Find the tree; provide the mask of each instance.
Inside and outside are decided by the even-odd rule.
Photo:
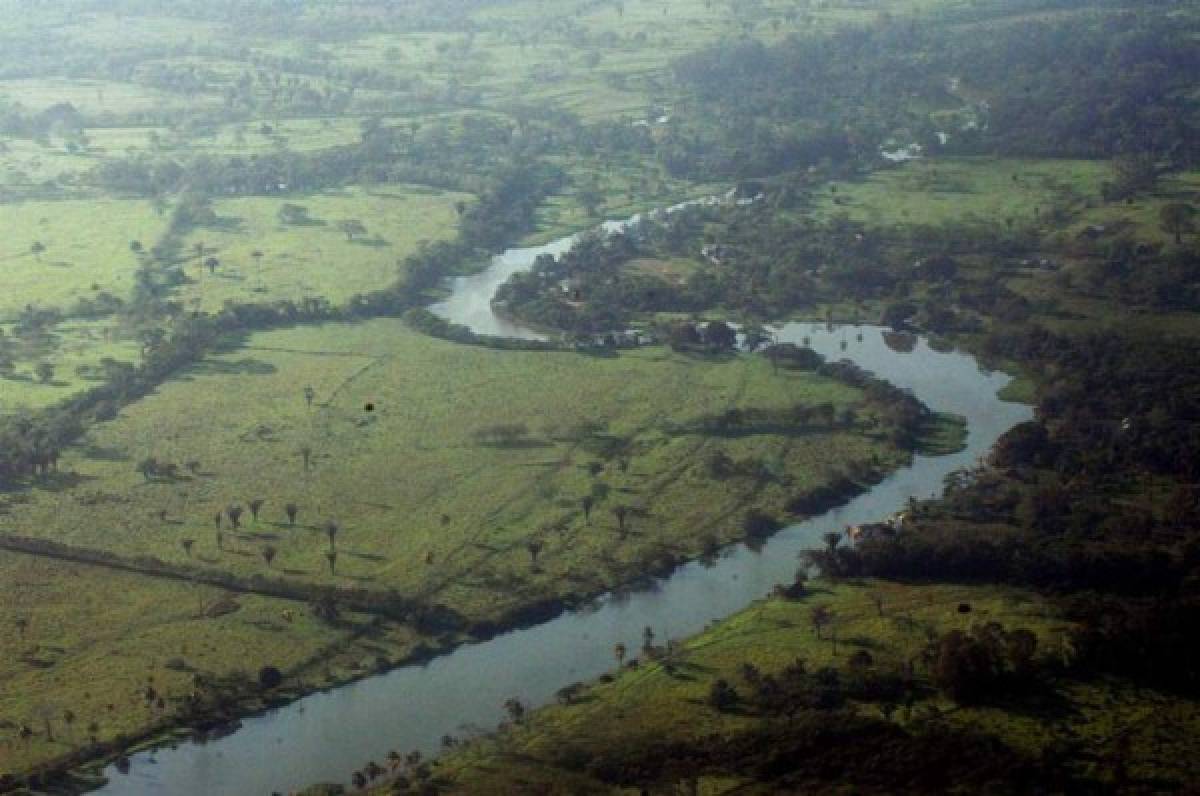
[[[740,697],[735,688],[723,679],[718,679],[711,685],[707,699],[708,704],[716,710],[723,712],[733,708],[740,701]]]
[[[312,447],[305,445],[298,450],[302,459],[305,471],[309,471],[310,467],[312,454]]]
[[[622,537],[626,534],[626,520],[629,510],[627,506],[623,505],[618,505],[612,509],[614,515],[618,522],[619,532]]]
[[[25,617],[18,617],[13,621],[18,633],[19,639],[23,641],[29,626],[29,620]]]
[[[884,617],[884,606],[885,598],[882,592],[876,591],[872,591],[867,594],[875,606],[879,617]]]
[[[325,531],[328,538],[331,550],[335,550],[336,538],[340,529],[338,523],[330,519],[325,526]]]
[[[257,523],[259,517],[259,513],[265,502],[263,499],[256,498],[249,501],[248,504],[254,522]]]
[[[187,557],[191,558],[194,544],[194,539],[181,539],[181,545],[185,552]]]
[[[288,519],[289,525],[293,526],[295,525],[298,513],[298,507],[294,502],[289,502],[285,507],[285,512]]]
[[[369,233],[366,227],[359,219],[346,219],[338,222],[337,226],[342,233],[346,236],[347,241],[352,241],[358,237],[364,237]]]
[[[519,699],[514,697],[505,701],[504,708],[513,722],[520,723],[526,711],[524,706]]]
[[[724,321],[714,320],[704,326],[704,339],[707,345],[715,349],[728,350],[735,348],[737,343],[737,332]]]
[[[236,530],[240,528],[240,519],[243,513],[243,509],[237,504],[227,507],[226,514],[231,524],[232,528]]]
[[[618,667],[622,666],[627,652],[625,644],[618,642],[614,647],[614,656],[617,662]]]
[[[835,532],[827,532],[821,537],[826,544],[829,552],[831,554],[835,553],[842,538],[842,534]]]
[[[590,514],[595,502],[594,497],[590,495],[586,495],[581,500],[581,506],[585,515],[585,523],[590,524]]]
[[[302,205],[291,203],[285,203],[278,209],[278,218],[280,222],[286,225],[304,225],[313,223],[308,214],[308,209]]]
[[[336,574],[336,564],[338,555],[336,550],[332,549],[326,552],[325,556],[329,565],[330,572],[331,576]]]
[[[137,467],[137,471],[142,474],[145,480],[149,481],[157,475],[160,469],[159,461],[154,457],[148,457],[139,462]]]
[[[215,257],[209,257],[204,261],[204,265],[208,268],[210,275],[215,273],[221,262]]]
[[[268,665],[260,669],[258,678],[260,686],[265,690],[273,690],[283,683],[283,676],[280,670],[273,666]]]
[[[277,549],[269,544],[262,549],[261,554],[268,568],[271,568],[273,561],[277,554]]]
[[[1173,235],[1176,245],[1182,244],[1182,237],[1184,233],[1190,233],[1195,231],[1195,218],[1198,210],[1192,205],[1181,202],[1172,202],[1163,206],[1160,211],[1160,222],[1163,230]]]
[[[538,557],[543,547],[543,543],[538,540],[530,540],[526,546],[531,558],[532,565],[536,570]]]
[[[578,202],[584,209],[588,216],[594,218],[599,214],[599,209],[604,201],[604,195],[594,181],[590,181],[578,188],[576,196]]]
[[[36,241],[30,246],[30,251],[38,262],[41,262],[42,254],[46,251],[46,247],[41,241]]]
[[[810,619],[813,627],[818,639],[823,639],[823,629],[833,622],[834,614],[828,605],[822,604],[813,607],[810,614]]]
[[[41,362],[36,367],[36,374],[39,381],[44,384],[48,384],[53,381],[55,374],[55,366],[47,362]]]
[[[136,240],[132,240],[129,245],[130,251],[135,254],[138,255],[142,254],[144,250],[144,245],[140,241]]]
[[[315,398],[315,389],[310,385],[305,387],[303,392],[307,407],[311,407]]]

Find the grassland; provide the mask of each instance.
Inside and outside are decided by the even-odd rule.
[[[334,193],[283,198],[243,198],[218,201],[213,206],[220,220],[216,226],[197,229],[185,238],[184,252],[191,254],[201,245],[206,255],[188,265],[189,283],[181,287],[178,295],[190,307],[212,312],[228,301],[246,302],[324,297],[339,305],[356,293],[385,288],[398,278],[400,263],[424,243],[453,238],[457,228],[457,203],[470,204],[471,196],[415,186],[358,187]],[[306,207],[309,220],[302,223],[283,223],[278,214],[285,203]],[[358,219],[367,231],[350,239],[339,227],[339,222]],[[212,274],[202,263],[215,255],[221,264]]]
[[[976,158],[936,158],[910,161],[896,167],[873,173],[862,181],[832,183],[819,198],[813,210],[820,218],[842,215],[871,226],[891,226],[899,224],[941,225],[975,221],[993,225],[1011,220],[1015,225],[1029,226],[1055,208],[1077,210],[1099,202],[1101,182],[1111,178],[1111,165],[1100,161],[1044,160]]]
[[[257,334],[238,350],[214,356],[97,429],[63,461],[56,483],[10,499],[0,527],[86,546],[184,561],[183,539],[195,539],[195,562],[244,574],[265,571],[259,552],[268,543],[278,550],[274,571],[294,579],[388,588],[439,600],[473,617],[490,618],[522,602],[602,589],[644,571],[644,565],[741,537],[741,514],[753,504],[777,513],[792,495],[825,482],[833,469],[852,461],[896,462],[899,455],[884,443],[862,434],[763,435],[717,440],[680,431],[679,424],[733,407],[782,407],[801,402],[845,405],[860,400],[857,391],[810,375],[775,374],[760,357],[712,363],[649,348],[611,358],[499,352],[425,339],[392,320]],[[781,478],[759,485],[737,478],[716,482],[706,474],[705,455],[719,448],[736,460],[756,459],[777,470]],[[262,517],[217,551],[213,515],[228,505],[266,499]],[[199,462],[177,481],[145,482],[134,466],[148,455],[179,464]],[[481,443],[474,433],[499,424],[528,428],[508,444]],[[339,522],[337,575],[328,572],[324,523]],[[632,508],[628,538],[621,539],[612,510],[618,503]],[[301,507],[297,528],[287,526],[282,507],[292,500]],[[544,544],[537,569],[531,568],[526,543],[535,538]],[[581,514],[581,498],[598,496],[589,524]],[[601,449],[619,450],[628,463],[625,472]],[[300,450],[312,448],[311,468],[305,470]],[[303,397],[308,385],[316,395],[311,410]]]
[[[139,345],[122,333],[118,325],[109,320],[91,321],[68,320],[55,326],[53,332],[42,338],[14,347],[14,369],[0,381],[0,416],[21,408],[38,409],[55,404],[70,396],[97,384],[94,378],[102,359],[109,358],[134,363],[140,361],[141,353]],[[53,377],[45,383],[38,376],[36,368],[43,363],[53,366]],[[11,332],[11,326],[0,325],[0,331]]]
[[[0,656],[0,776],[73,752],[93,738],[103,742],[137,735],[158,724],[168,724],[180,700],[196,689],[194,676],[256,678],[260,666],[274,665],[285,674],[285,691],[307,690],[375,668],[380,655],[394,660],[410,652],[415,638],[406,630],[386,625],[367,633],[367,618],[350,615],[336,628],[312,616],[305,606],[251,595],[237,595],[235,612],[218,615],[211,609],[231,596],[214,589],[30,556],[0,553],[0,637],[5,653]],[[165,701],[164,707],[144,697],[148,685]],[[28,726],[33,735],[22,738],[21,726]]]
[[[572,704],[545,707],[497,735],[473,742],[441,758],[438,775],[452,780],[454,792],[481,793],[510,789],[526,792],[622,792],[563,764],[565,749],[575,759],[599,756],[643,743],[693,743],[710,736],[731,737],[754,726],[760,719],[740,711],[719,712],[706,704],[709,687],[720,678],[745,691],[741,665],[749,661],[765,673],[778,672],[799,657],[811,672],[828,665],[841,670],[855,650],[867,650],[877,668],[901,667],[920,656],[930,636],[989,622],[1030,629],[1037,635],[1039,655],[1051,659],[1069,652],[1062,644],[1069,625],[1038,595],[1006,588],[951,585],[907,585],[888,582],[816,583],[802,600],[765,599],[683,643],[673,674],[657,662],[645,661],[588,685]],[[933,691],[888,718],[911,729],[935,715],[952,727],[986,731],[1034,758],[1056,743],[1079,742],[1084,751],[1078,758],[1092,761],[1110,754],[1119,726],[1131,727],[1130,775],[1180,783],[1189,780],[1188,742],[1200,725],[1200,712],[1194,704],[1162,694],[1121,684],[1066,680],[1055,685],[1053,720],[1046,721],[1046,712],[1008,703],[964,709]],[[818,603],[834,611],[838,642],[836,655],[828,632],[819,640],[811,629],[810,612]],[[700,793],[758,792],[747,779],[713,777],[700,779]],[[856,705],[861,714],[883,717],[877,704]],[[1113,773],[1101,767],[1086,771],[1104,781]],[[630,628],[629,649],[636,649],[638,628]]]
[[[92,298],[102,290],[124,299],[131,294],[138,262],[129,245],[136,240],[149,247],[162,232],[165,223],[148,202],[139,200],[97,199],[60,201],[29,201],[4,205],[0,217],[0,319],[11,319],[28,305],[67,309],[78,300]],[[39,256],[31,250],[38,241],[46,248]]]

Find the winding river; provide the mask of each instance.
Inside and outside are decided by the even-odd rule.
[[[686,637],[743,608],[794,574],[799,552],[819,545],[822,532],[883,518],[905,505],[910,496],[927,497],[940,493],[946,474],[975,463],[1008,428],[1031,417],[1030,407],[1001,401],[996,393],[1009,381],[1003,374],[986,372],[966,353],[934,351],[922,338],[910,353],[890,349],[879,328],[791,323],[774,328],[779,341],[807,344],[830,359],[849,359],[902,388],[909,388],[932,409],[964,415],[970,428],[966,448],[958,454],[935,457],[917,455],[912,463],[843,506],[782,530],[757,549],[735,545],[714,562],[686,564],[640,591],[604,596],[585,609],[571,611],[538,625],[509,632],[488,641],[462,646],[425,664],[409,666],[302,699],[286,707],[247,719],[231,735],[205,743],[190,742],[133,756],[128,774],[109,766],[104,794],[170,794],[174,796],[252,796],[297,791],[318,782],[343,782],[369,760],[383,761],[391,749],[436,754],[442,735],[493,727],[505,717],[501,705],[512,696],[531,706],[549,702],[563,685],[595,678],[612,668],[612,650],[617,641],[638,650],[643,627],[652,627],[659,639]],[[540,247],[508,250],[481,274],[455,280],[450,298],[433,308],[436,313],[481,333],[537,338],[537,333],[494,316],[489,305],[496,288],[515,272],[529,267],[540,253],[563,253],[574,239],[569,237]]]

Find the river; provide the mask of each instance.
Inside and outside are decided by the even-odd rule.
[[[933,351],[922,338],[910,353],[889,349],[880,328],[791,323],[773,327],[777,341],[807,344],[830,359],[849,359],[899,387],[908,388],[932,409],[964,415],[969,425],[965,450],[948,456],[915,456],[914,461],[847,504],[783,530],[755,549],[738,544],[710,563],[691,562],[638,591],[606,595],[584,609],[570,611],[538,625],[505,633],[485,642],[465,645],[441,657],[309,696],[290,705],[244,721],[234,733],[207,743],[189,742],[132,756],[128,774],[109,766],[103,794],[170,794],[174,796],[246,796],[297,791],[319,782],[347,782],[352,772],[371,760],[383,762],[389,750],[437,752],[443,735],[496,726],[504,717],[503,701],[515,696],[529,707],[548,703],[560,687],[611,671],[613,646],[621,641],[630,649],[640,649],[643,627],[652,627],[659,640],[685,637],[763,597],[777,583],[791,581],[800,551],[822,544],[821,533],[883,518],[904,506],[909,498],[939,495],[947,473],[975,464],[1007,429],[1031,417],[1030,407],[1002,401],[996,393],[1009,382],[1004,374],[984,371],[968,353]],[[496,316],[489,305],[496,288],[513,273],[530,267],[538,254],[565,252],[573,236],[540,247],[513,249],[497,256],[485,272],[453,281],[451,296],[432,310],[479,333],[538,338],[537,333]]]

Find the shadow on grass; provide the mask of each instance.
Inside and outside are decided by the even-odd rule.
[[[274,364],[251,358],[244,358],[236,361],[231,361],[215,359],[206,359],[196,364],[190,369],[192,373],[222,375],[272,375],[278,372],[278,368]]]
[[[346,551],[346,555],[349,557],[361,560],[376,562],[384,562],[388,560],[385,556],[377,554],[356,552],[352,551]]]
[[[81,449],[82,455],[89,459],[96,461],[101,461],[118,462],[129,461],[131,457],[123,451],[114,447],[108,447],[96,445],[87,445]]]

